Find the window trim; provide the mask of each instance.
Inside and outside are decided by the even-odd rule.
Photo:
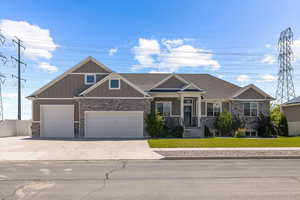
[[[155,113],[157,113],[157,104],[160,103],[165,104],[166,103],[170,104],[170,115],[168,116],[169,115],[164,115],[164,113],[162,113],[162,116],[165,117],[172,117],[172,102],[170,101],[156,101],[155,104]]]
[[[219,104],[220,106],[220,112],[219,113],[223,112],[222,111],[222,102],[206,102],[206,116],[209,117],[216,117],[215,114],[214,110],[214,106],[215,104]],[[208,115],[208,105],[209,103],[213,104],[213,115]]]
[[[243,105],[243,116],[248,117],[258,117],[259,111],[258,102],[244,102]],[[245,115],[245,104],[248,103],[250,104],[250,115]],[[257,109],[256,115],[252,115],[252,108],[251,104],[256,104],[256,111]]]
[[[96,83],[96,74],[92,73],[88,73],[90,74],[85,74],[85,85],[92,85]],[[90,76],[94,76],[94,82],[87,82],[87,77]]]
[[[109,81],[109,89],[112,90],[119,90],[121,87],[121,82],[120,78],[110,78]],[[118,86],[120,87],[117,88],[112,88],[111,85],[111,81],[114,80],[118,80],[119,84]]]

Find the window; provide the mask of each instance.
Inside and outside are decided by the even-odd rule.
[[[85,77],[85,84],[88,85],[94,84],[96,81],[96,75],[94,74],[86,74]]]
[[[157,111],[160,115],[165,116],[170,116],[171,114],[171,102],[156,102],[156,113]]]
[[[220,103],[207,103],[207,116],[216,116],[221,112],[221,108]]]
[[[109,83],[109,89],[120,89],[120,80],[118,79],[111,79]]]
[[[257,135],[257,131],[253,130],[246,130],[245,135],[247,137],[256,137]]]
[[[252,102],[250,103],[244,103],[244,116],[257,116],[258,112],[258,107],[257,103],[253,102],[255,103]]]

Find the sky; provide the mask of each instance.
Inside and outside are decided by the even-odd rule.
[[[178,73],[208,73],[238,85],[243,86],[253,83],[271,95],[275,96],[278,69],[277,54],[277,43],[280,32],[291,26],[294,33],[294,57],[293,64],[296,95],[300,95],[300,1],[296,0],[206,0],[163,0],[97,1],[87,0],[83,1],[59,0],[1,0],[0,7],[0,29],[6,40],[3,46],[0,45],[0,52],[8,58],[16,55],[16,47],[11,40],[15,36],[23,40],[26,49],[22,51],[22,60],[28,64],[22,68],[22,119],[31,119],[31,103],[24,98],[88,56],[92,56],[114,71],[136,73],[142,72],[155,73],[173,72]],[[17,80],[11,76],[17,73],[16,63],[9,59],[4,65],[0,60],[0,72],[6,76],[2,89],[5,119],[17,119]]]

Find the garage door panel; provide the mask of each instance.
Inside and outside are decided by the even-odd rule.
[[[86,137],[93,138],[139,138],[143,137],[143,111],[138,112],[126,111],[112,111],[108,112],[98,111],[92,112],[86,112]]]
[[[44,137],[74,137],[74,106],[72,105],[41,105],[41,136]]]

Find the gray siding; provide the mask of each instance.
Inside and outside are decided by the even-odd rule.
[[[105,69],[99,65],[93,62],[94,61],[91,61],[87,62],[87,63],[83,65],[79,68],[72,72],[79,73],[111,73],[109,72]]]
[[[226,111],[229,112],[229,103],[227,102],[222,102],[222,111]]]
[[[74,105],[74,121],[78,121],[79,119],[78,106],[78,102],[74,100],[34,100],[33,103],[33,119],[31,120],[36,121],[40,121],[40,105]]]
[[[120,89],[116,89],[110,90],[109,87],[109,80],[107,80],[100,85],[93,89],[93,90],[86,94],[87,97],[143,97],[144,95],[132,87],[122,80],[120,82]]]
[[[252,88],[250,88],[244,92],[237,97],[235,98],[238,99],[265,99],[265,97],[256,91]]]
[[[39,94],[37,96],[41,98],[71,98],[78,95],[80,93],[92,85],[85,85],[84,82],[84,75],[74,74],[70,74],[60,80],[50,87],[43,91]]]
[[[183,82],[179,80],[175,77],[172,77],[157,87],[158,88],[181,88],[187,84],[181,83]]]
[[[284,114],[285,114],[288,121],[289,122],[295,122],[300,121],[300,104],[298,105],[290,106],[286,107],[282,107],[282,110]]]

